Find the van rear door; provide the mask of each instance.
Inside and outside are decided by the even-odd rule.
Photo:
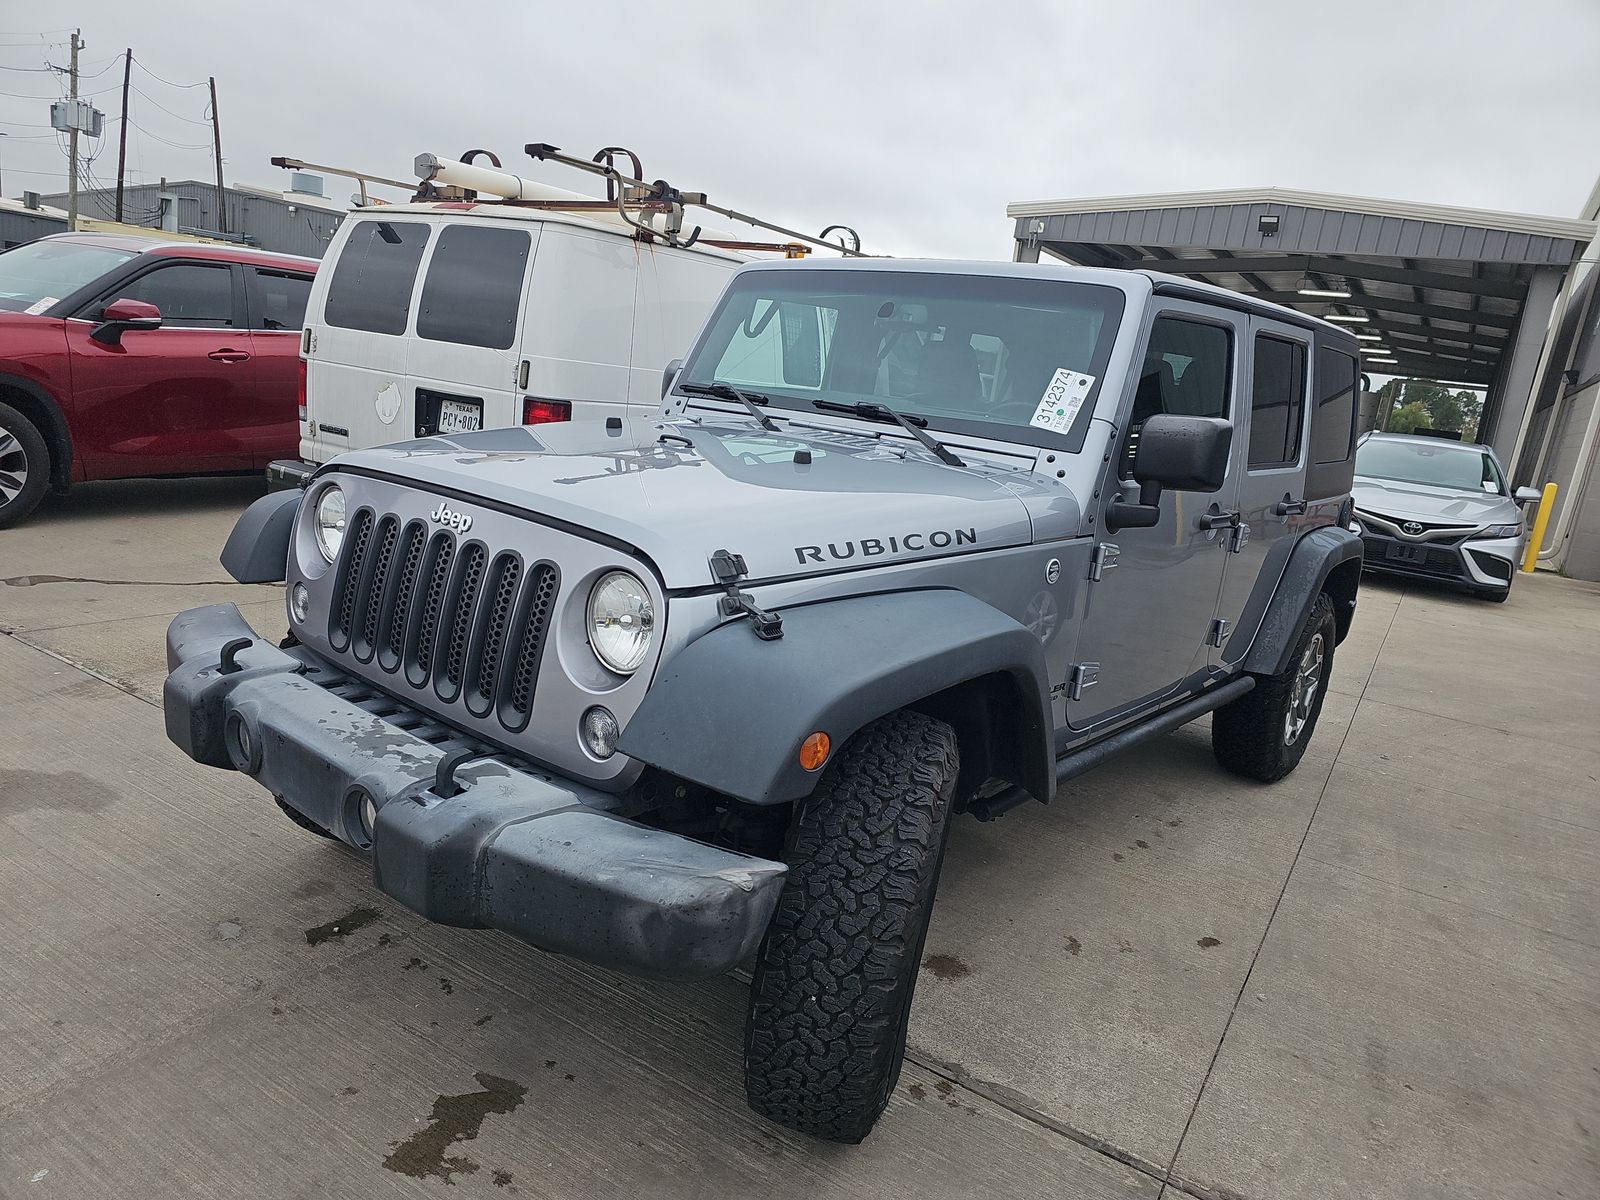
[[[445,223],[439,229],[424,266],[406,364],[409,425],[387,441],[410,436],[448,435],[522,423],[519,385],[524,372],[519,355],[520,317],[541,227],[537,222],[466,218]]]
[[[302,432],[301,455],[313,462],[322,463],[349,449],[402,440],[412,435],[410,426],[400,419],[407,364],[407,339],[418,275],[431,230],[430,221],[353,214],[339,231],[315,283],[306,337],[302,345],[307,366],[307,423]]]

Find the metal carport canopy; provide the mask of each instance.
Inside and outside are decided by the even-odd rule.
[[[1373,372],[1421,377],[1485,388],[1489,392],[1483,424],[1495,444],[1514,441],[1527,403],[1554,301],[1568,270],[1596,232],[1590,221],[1271,188],[1019,202],[1011,204],[1018,261],[1036,261],[1041,252],[1080,265],[1156,270],[1203,279],[1319,316],[1365,317],[1352,331],[1377,335],[1399,363],[1368,366]],[[1349,291],[1349,298],[1318,298],[1299,294],[1307,276],[1318,290]]]

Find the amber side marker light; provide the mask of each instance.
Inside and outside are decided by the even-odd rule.
[[[821,767],[827,758],[831,745],[829,737],[825,732],[818,731],[808,736],[802,744],[799,753],[799,763],[806,771],[814,771]]]

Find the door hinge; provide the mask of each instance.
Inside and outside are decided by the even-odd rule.
[[[726,594],[721,597],[719,607],[724,616],[748,616],[756,634],[761,640],[777,640],[783,636],[782,618],[777,614],[761,609],[749,594],[738,589],[738,581],[749,573],[744,557],[721,548],[709,560],[712,575],[717,584],[726,588]]]
[[[1064,697],[1072,701],[1081,700],[1086,689],[1098,683],[1100,674],[1100,664],[1096,662],[1086,662],[1072,665],[1069,670],[1066,682],[1052,688],[1052,698]]]
[[[1232,527],[1228,547],[1230,553],[1240,553],[1249,540],[1250,530],[1249,524],[1242,521]]]
[[[1102,542],[1096,545],[1092,554],[1088,577],[1090,581],[1100,581],[1105,571],[1117,567],[1120,556],[1120,547],[1115,544]]]
[[[1220,649],[1223,645],[1231,624],[1227,619],[1216,618],[1211,623],[1207,644]]]

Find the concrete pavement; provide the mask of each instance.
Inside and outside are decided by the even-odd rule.
[[[500,936],[426,926],[374,891],[359,857],[290,826],[252,783],[189,763],[161,734],[162,631],[177,608],[227,598],[270,635],[283,630],[281,588],[232,585],[215,561],[234,516],[261,488],[251,480],[93,485],[49,502],[32,523],[0,533],[0,1069],[0,1196],[695,1196],[758,1190],[774,1196],[1573,1197],[1592,1195],[1600,1172],[1600,739],[1600,589],[1555,578],[1524,579],[1506,606],[1369,581],[1314,742],[1297,774],[1270,788],[1238,782],[1212,765],[1203,721],[1070,784],[1053,803],[954,831],[912,1022],[910,1063],[883,1123],[861,1148],[825,1146],[768,1126],[743,1109],[738,1066],[744,984],[646,984],[545,955]]]

